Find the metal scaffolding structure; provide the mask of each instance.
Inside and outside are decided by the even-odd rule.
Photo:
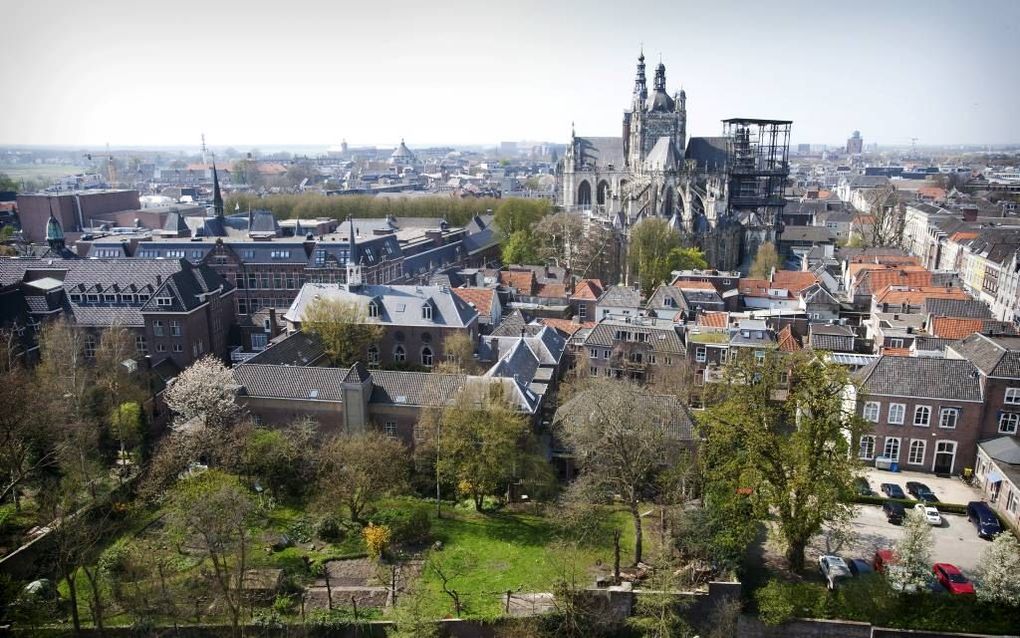
[[[729,212],[733,215],[749,214],[756,223],[773,230],[777,242],[782,231],[782,212],[785,205],[784,191],[789,173],[789,146],[792,121],[748,118],[732,118],[723,120],[724,135],[727,139],[729,192]]]

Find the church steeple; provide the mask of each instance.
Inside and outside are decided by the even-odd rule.
[[[645,70],[645,58],[642,50],[638,58],[637,71],[635,80],[634,95],[634,102],[636,107],[644,104],[647,99],[647,84]]]
[[[665,92],[665,65],[660,61],[656,68],[654,83],[654,88],[656,92],[660,91]]]
[[[217,169],[215,163],[215,159],[213,156],[213,186],[214,190],[213,199],[214,212],[217,217],[222,217],[224,214],[224,204],[220,188]]]

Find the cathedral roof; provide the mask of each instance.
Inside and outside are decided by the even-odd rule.
[[[649,99],[648,106],[648,111],[665,112],[671,112],[675,110],[675,101],[664,91],[654,91]]]
[[[587,164],[604,168],[610,165],[619,170],[624,169],[625,161],[622,137],[576,137],[577,150],[576,163],[580,167]]]
[[[696,160],[699,168],[718,169],[723,168],[727,160],[727,137],[691,137],[686,148],[686,158]]]
[[[676,170],[680,162],[680,154],[671,138],[667,136],[660,136],[646,158],[645,163],[647,170],[662,171]]]

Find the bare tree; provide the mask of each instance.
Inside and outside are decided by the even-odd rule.
[[[406,487],[407,483],[409,453],[405,445],[396,439],[373,431],[354,435],[340,435],[329,441],[322,449],[319,457],[320,475],[318,483],[318,490],[324,502],[332,507],[339,503],[347,507],[353,520],[360,521],[366,507],[384,494],[397,492]]]
[[[865,196],[871,221],[870,229],[866,224],[862,224],[861,232],[865,239],[866,247],[885,247],[898,246],[902,243],[905,226],[905,207],[898,200],[895,188],[891,185],[871,189]]]

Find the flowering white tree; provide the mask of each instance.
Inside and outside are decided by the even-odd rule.
[[[164,393],[164,399],[167,405],[177,416],[175,424],[179,426],[198,418],[206,427],[216,427],[228,424],[239,415],[240,408],[234,401],[236,386],[231,371],[213,356],[205,356],[195,362],[176,377]]]
[[[914,508],[908,511],[903,524],[904,534],[895,547],[897,562],[893,569],[889,569],[888,576],[891,584],[897,589],[904,591],[915,587],[919,589],[925,587],[930,580],[932,535],[930,527],[923,514]]]
[[[976,594],[980,600],[1013,606],[1020,606],[1020,542],[1009,531],[999,535],[985,551],[979,561],[976,574],[978,583]]]

